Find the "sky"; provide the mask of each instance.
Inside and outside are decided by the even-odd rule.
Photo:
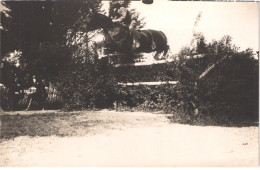
[[[146,25],[143,29],[151,29],[163,31],[167,36],[171,51],[175,54],[184,46],[190,44],[192,37],[192,33],[194,29],[199,32],[202,32],[209,43],[212,40],[220,40],[225,35],[230,35],[233,39],[234,44],[244,50],[248,48],[252,48],[255,51],[259,50],[259,2],[213,2],[215,1],[208,2],[176,1],[158,0],[154,0],[154,3],[149,5],[144,4],[140,1],[132,1],[130,8],[134,8],[139,12],[142,17],[145,17]],[[198,25],[195,29],[194,24],[197,16],[201,11],[201,16]],[[103,9],[108,10],[108,1],[103,1]]]

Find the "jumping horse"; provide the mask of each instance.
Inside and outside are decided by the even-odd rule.
[[[120,52],[118,53],[128,54],[129,57],[131,54],[140,53],[147,53],[156,52],[154,57],[157,61],[160,53],[164,52],[163,55],[164,56],[167,54],[169,47],[167,44],[167,38],[163,32],[149,29],[147,30],[131,30],[126,26],[121,25],[117,23],[112,22],[110,18],[105,15],[98,13],[92,13],[87,20],[88,29],[91,30],[99,29],[103,29],[108,42],[108,47],[113,51]]]

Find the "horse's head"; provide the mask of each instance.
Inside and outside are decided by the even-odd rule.
[[[93,12],[91,13],[87,16],[87,17],[86,21],[87,25],[89,31],[94,31],[92,30],[103,28],[105,31],[108,27],[109,28],[113,27],[113,23],[111,19],[105,15],[99,13]]]

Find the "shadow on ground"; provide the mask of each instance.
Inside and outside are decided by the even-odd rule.
[[[128,112],[132,114],[122,114],[125,112],[115,112],[115,111],[101,113],[93,111],[69,112],[59,112],[54,111],[49,112],[43,111],[45,112],[35,113],[36,112],[21,114],[10,114],[0,115],[0,140],[6,140],[21,136],[32,136],[30,137],[39,136],[58,136],[62,137],[67,136],[82,136],[86,135],[99,133],[104,131],[108,129],[120,129],[129,126],[133,127],[142,126],[145,124],[149,127],[153,124],[163,122],[158,118],[162,115],[154,112],[153,117],[147,116],[146,113],[142,112],[144,114],[138,115],[133,114],[139,112]],[[237,127],[241,127],[258,126],[258,120],[251,120],[229,121],[228,119],[224,119],[198,116],[194,117],[177,117],[172,114],[168,114],[164,116],[166,116],[170,122],[175,123],[191,125],[204,126],[214,126]]]
[[[149,110],[143,111],[143,109],[141,108],[132,108],[126,107],[122,109],[124,110],[122,111],[129,111],[134,112],[139,111],[157,114],[160,115],[165,115],[169,121],[169,122],[174,123],[189,125],[198,126],[211,126],[232,127],[242,127],[259,126],[259,116],[256,112],[256,114],[237,114],[231,113],[233,114],[217,113],[211,115],[209,114],[203,114],[199,113],[198,115],[191,114],[180,112],[172,113],[174,112],[166,113],[162,110],[158,111]]]
[[[1,128],[0,139],[11,139],[20,136],[52,136],[50,135],[64,136],[85,135],[89,133],[89,127],[95,126],[97,124],[102,124],[106,123],[101,120],[97,120],[89,119],[88,118],[87,114],[81,113],[73,113],[66,112],[62,113],[47,113],[41,114],[19,115],[21,114],[13,115],[1,115],[0,118],[1,124]]]
[[[171,115],[166,117],[173,123],[185,124],[189,125],[200,126],[213,126],[232,127],[244,127],[259,126],[258,118],[249,119],[237,118],[218,117],[202,116],[193,116],[182,118],[181,118]]]

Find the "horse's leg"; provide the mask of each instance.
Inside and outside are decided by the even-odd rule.
[[[157,51],[154,57],[155,60],[159,60],[159,54],[162,52],[158,51]]]
[[[165,58],[166,55],[169,49],[169,45],[166,45],[166,47],[164,49],[163,57]]]

